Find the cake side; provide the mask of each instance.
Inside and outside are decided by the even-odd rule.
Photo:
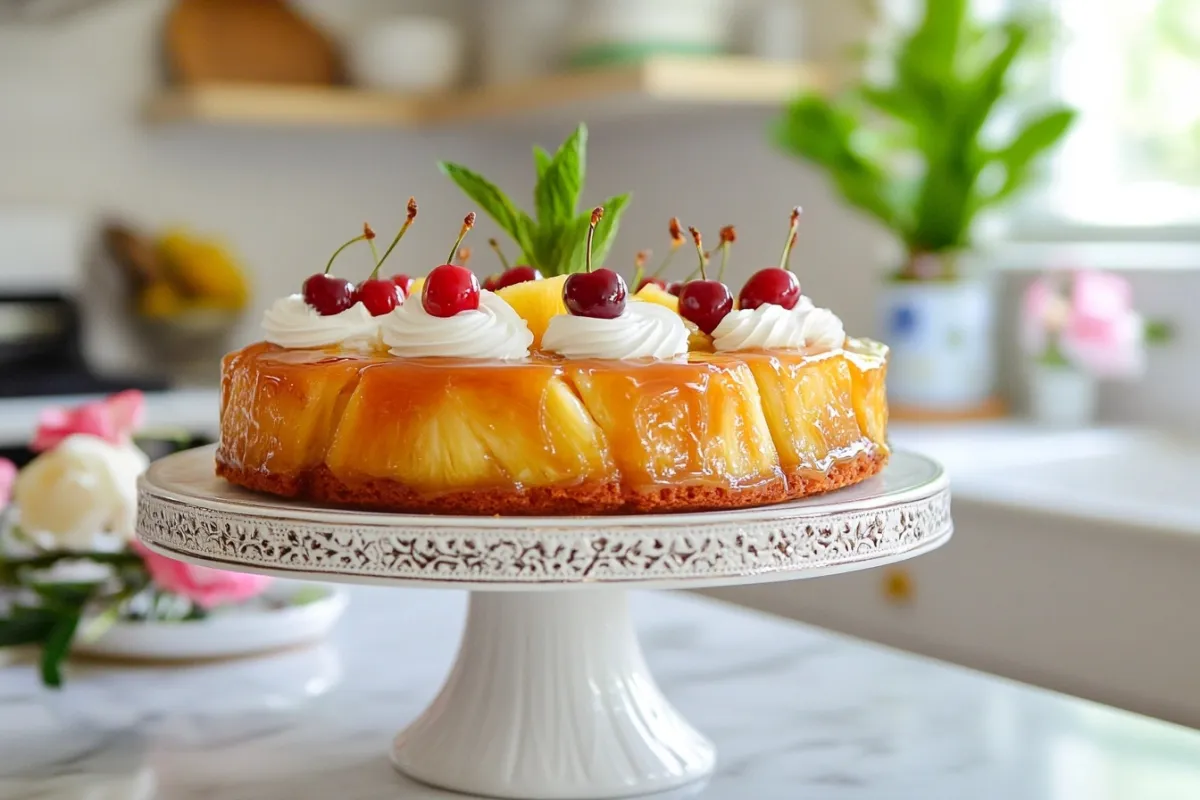
[[[884,438],[866,435],[874,426],[863,414],[874,411],[884,363],[861,362],[857,380],[844,355],[799,360],[788,369],[824,387],[832,371],[838,387],[815,420],[810,407],[801,403],[785,455],[778,446],[784,440],[773,429],[751,358],[741,355],[693,355],[689,361],[636,364],[617,362],[571,362],[542,358],[515,364],[341,356],[256,344],[230,355],[224,362],[218,474],[249,489],[343,506],[420,513],[503,514],[590,514],[700,510],[761,505],[839,488],[877,473],[887,461]]]

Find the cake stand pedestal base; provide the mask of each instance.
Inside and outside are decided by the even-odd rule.
[[[524,800],[623,797],[668,790],[709,775],[716,760],[713,745],[686,722],[659,691],[642,656],[629,615],[627,593],[621,589],[597,588],[557,592],[471,592],[464,636],[455,663],[442,690],[426,711],[395,739],[391,760],[400,771],[421,782],[463,793]]]
[[[589,517],[496,517],[393,514],[335,509],[248,493],[214,476],[212,446],[159,458],[139,481],[138,535],[153,551],[204,566],[310,580],[461,589],[472,592],[459,656],[436,700],[395,741],[390,758],[398,770],[417,781],[468,794],[522,800],[598,800],[662,792],[690,796],[714,767],[714,746],[685,722],[659,691],[640,652],[629,615],[626,589],[683,589],[816,577],[888,565],[932,550],[949,539],[953,529],[947,476],[937,463],[911,453],[893,452],[888,467],[875,477],[834,493],[776,505],[716,512]]]

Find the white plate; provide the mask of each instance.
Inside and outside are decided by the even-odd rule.
[[[221,609],[202,620],[185,622],[118,622],[92,642],[80,636],[73,645],[73,653],[136,660],[181,661],[240,657],[312,643],[326,636],[344,612],[348,601],[347,591],[339,587],[320,585],[326,596],[305,604],[275,609],[266,609],[252,606]],[[313,585],[292,581],[277,581],[264,594],[265,598],[286,599],[303,587]],[[86,620],[80,630],[87,631]]]

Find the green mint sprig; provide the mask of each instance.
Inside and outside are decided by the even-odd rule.
[[[586,236],[590,223],[590,208],[580,214],[578,209],[586,177],[587,128],[581,123],[553,155],[536,145],[533,150],[537,179],[534,192],[535,218],[516,206],[503,191],[481,175],[464,166],[448,162],[439,162],[439,169],[452,180],[515,241],[522,251],[520,262],[534,267],[547,277],[584,271],[586,264]],[[617,234],[620,218],[631,197],[627,193],[603,200],[605,214],[594,233],[593,258],[598,264],[603,262]]]

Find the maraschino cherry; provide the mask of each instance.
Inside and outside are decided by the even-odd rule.
[[[354,285],[349,281],[330,274],[334,261],[346,248],[358,242],[374,238],[374,232],[364,222],[363,233],[341,245],[331,256],[323,273],[315,274],[306,279],[302,286],[302,294],[306,304],[315,310],[320,316],[331,316],[346,311],[356,303]]]
[[[450,263],[446,263],[435,268],[430,272],[423,287],[422,298],[422,307],[431,316],[447,318],[463,311],[478,309],[480,297],[480,287],[475,274],[465,267]],[[458,252],[459,245],[474,225],[477,215],[472,211],[465,218],[458,237],[446,261],[451,262]]]
[[[728,288],[719,280],[708,280],[706,276],[706,256],[703,249],[701,234],[694,228],[689,228],[700,259],[700,280],[691,280],[684,284],[679,296],[681,316],[695,324],[704,333],[711,334],[723,318],[732,310],[733,298]]]
[[[625,282],[619,274],[606,268],[592,270],[592,246],[595,229],[603,215],[603,207],[597,207],[592,212],[587,236],[586,257],[586,272],[571,274],[564,283],[562,297],[568,311],[571,315],[601,319],[615,319],[625,311],[627,290]]]
[[[801,287],[798,279],[788,266],[792,249],[795,243],[801,208],[796,206],[791,213],[788,238],[783,250],[780,261],[781,267],[771,267],[760,270],[750,277],[739,294],[738,305],[740,309],[751,310],[766,304],[775,304],[789,310],[795,307],[801,295]]]
[[[533,280],[538,280],[543,277],[540,271],[529,265],[521,265],[511,266],[501,249],[497,240],[493,238],[488,243],[496,253],[504,268],[504,272],[491,275],[485,281],[484,288],[490,291],[496,291],[505,287]]]
[[[406,220],[380,260],[380,265],[386,259],[405,234],[417,215],[418,210],[415,197],[410,197],[407,204],[407,215]],[[405,298],[411,295],[411,289],[415,279],[404,273],[398,273],[392,276],[391,280],[404,291]]]

